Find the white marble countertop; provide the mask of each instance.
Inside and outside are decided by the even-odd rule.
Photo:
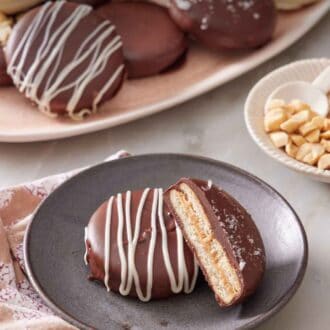
[[[329,328],[330,318],[330,185],[315,182],[296,173],[275,162],[258,149],[249,136],[244,123],[243,112],[244,101],[250,89],[257,80],[272,70],[291,61],[305,58],[320,57],[330,57],[330,12],[318,25],[301,40],[283,53],[255,70],[205,95],[165,112],[118,127],[89,135],[56,141],[26,144],[0,144],[0,187],[12,185],[90,164],[99,162],[112,153],[120,149],[124,149],[135,154],[155,152],[167,152],[188,153],[206,156],[232,163],[258,176],[273,186],[292,204],[304,223],[310,246],[310,253],[307,273],[300,289],[287,306],[277,315],[259,328],[264,330],[286,329],[306,329],[321,330]]]

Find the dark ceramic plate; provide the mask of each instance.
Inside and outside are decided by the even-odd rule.
[[[307,245],[305,233],[297,215],[287,202],[273,189],[257,178],[239,169],[227,164],[208,159],[183,155],[163,154],[155,154],[130,157],[110,162],[89,169],[69,180],[51,194],[38,210],[28,230],[25,242],[26,266],[29,277],[35,288],[50,307],[61,316],[79,328],[120,329],[231,329],[254,327],[271,316],[287,303],[301,283],[307,263]],[[250,213],[258,226],[265,244],[267,259],[267,267],[264,279],[254,296],[240,306],[225,310],[220,309],[207,285],[202,282],[191,295],[178,295],[165,300],[144,303],[112,293],[108,293],[101,285],[87,280],[88,270],[83,262],[84,246],[84,228],[94,210],[111,195],[116,193],[148,186],[165,188],[182,176],[196,177],[211,180],[222,187],[239,200]]]

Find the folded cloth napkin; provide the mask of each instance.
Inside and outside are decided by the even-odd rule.
[[[83,169],[79,169],[73,171],[45,178],[29,183],[6,189],[0,191],[0,329],[13,329],[17,330],[22,329],[77,329],[55,315],[43,302],[26,278],[24,270],[23,242],[25,231],[37,207],[53,190],[70,177]],[[107,161],[125,157],[129,155],[126,151],[120,151],[105,160]]]

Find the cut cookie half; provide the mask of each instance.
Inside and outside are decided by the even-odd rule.
[[[265,267],[265,254],[263,242],[256,226],[247,211],[231,196],[214,186],[211,181],[183,178],[165,192],[164,199],[180,227],[189,246],[193,250],[207,281],[214,292],[220,306],[227,307],[241,302],[255,291],[262,278]]]

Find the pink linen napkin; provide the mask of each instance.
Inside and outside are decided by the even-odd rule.
[[[64,329],[77,329],[57,316],[46,306],[30,284],[25,275],[24,270],[23,241],[26,228],[32,218],[34,212],[40,203],[58,186],[73,175],[83,169],[79,169],[73,171],[48,177],[29,183],[6,189],[0,191],[0,329],[44,329]],[[126,151],[120,151],[105,160],[108,161],[125,157],[129,155]]]

